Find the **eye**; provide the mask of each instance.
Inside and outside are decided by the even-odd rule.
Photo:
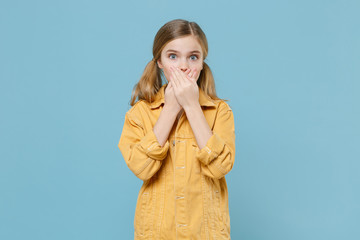
[[[194,56],[196,58],[191,60],[197,60],[199,58],[195,55],[190,56],[193,57]]]
[[[194,55],[190,56],[190,59],[193,60],[197,60],[198,58],[198,56],[197,55]],[[173,58],[172,56],[176,56],[176,54],[169,54],[169,58],[171,59],[175,59],[175,57]],[[193,57],[195,58],[192,58]]]

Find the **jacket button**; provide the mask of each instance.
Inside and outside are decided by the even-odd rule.
[[[175,140],[173,140],[173,146],[175,146]]]

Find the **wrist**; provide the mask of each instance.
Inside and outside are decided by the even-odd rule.
[[[201,110],[202,112],[201,106],[199,102],[198,102],[191,104],[187,106],[184,106],[184,111],[187,112]]]
[[[180,112],[181,108],[182,107],[178,108],[174,107],[166,104],[164,104],[164,106],[162,110],[163,111],[171,116],[176,117],[179,112]]]

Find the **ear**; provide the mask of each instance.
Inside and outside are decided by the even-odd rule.
[[[157,62],[158,67],[162,69],[163,67],[163,66],[160,59],[158,59]]]

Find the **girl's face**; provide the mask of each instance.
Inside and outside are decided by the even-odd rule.
[[[175,39],[166,44],[161,53],[161,58],[157,62],[159,68],[163,69],[164,74],[167,80],[170,81],[171,71],[169,66],[177,67],[184,72],[190,68],[192,73],[196,69],[196,79],[198,79],[200,72],[203,68],[203,54],[201,46],[197,40],[194,36],[190,35],[190,36],[183,37]]]

